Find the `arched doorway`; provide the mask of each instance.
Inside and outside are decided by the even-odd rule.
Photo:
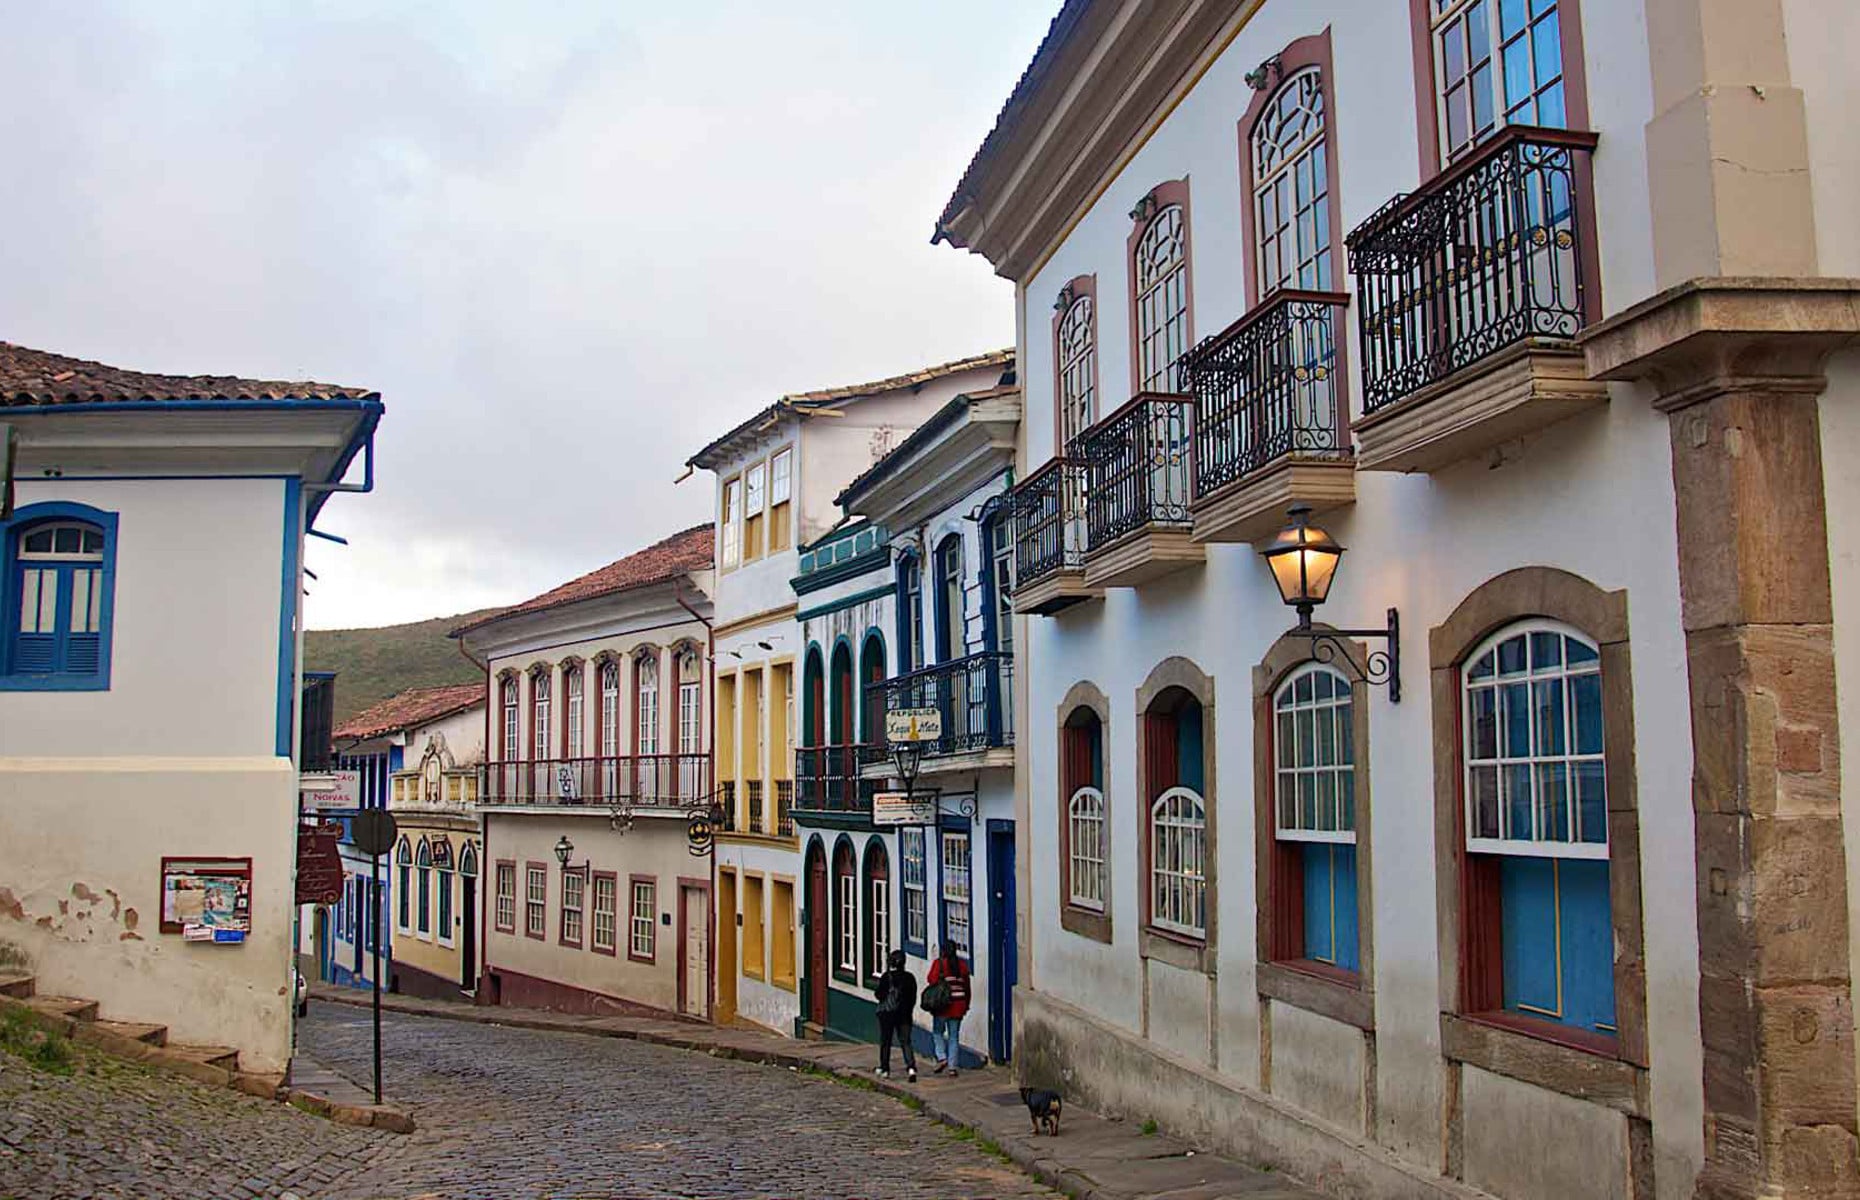
[[[827,865],[824,848],[817,838],[809,844],[806,866],[806,888],[807,982],[805,1002],[805,1019],[819,1027],[825,1028],[827,1020],[827,998],[829,965],[830,905],[828,893]]]

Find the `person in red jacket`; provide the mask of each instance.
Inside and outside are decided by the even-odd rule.
[[[927,985],[947,982],[950,1001],[941,1009],[934,1012],[933,1045],[939,1060],[934,1073],[941,1073],[947,1069],[952,1077],[958,1074],[960,1024],[970,1005],[970,970],[952,943],[944,942],[939,956],[931,965],[927,978]]]

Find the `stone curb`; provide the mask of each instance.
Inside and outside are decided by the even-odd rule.
[[[229,1088],[258,1098],[282,1102],[302,1097],[321,1102],[322,1111],[316,1113],[346,1124],[374,1127],[397,1133],[411,1133],[415,1126],[410,1116],[395,1109],[339,1105],[282,1085],[282,1076],[235,1071],[201,1062],[167,1049],[104,1030],[90,1022],[41,1012],[22,1000],[0,995],[0,1011],[22,1011],[47,1032],[93,1048],[112,1056],[211,1086]]]
[[[1102,1190],[1085,1175],[1042,1155],[1018,1137],[999,1141],[986,1129],[922,1092],[855,1070],[829,1065],[803,1052],[710,1043],[702,1039],[660,1031],[586,1026],[569,1019],[505,1017],[462,1007],[435,1009],[393,1002],[385,995],[381,1006],[384,1012],[551,1032],[565,1032],[635,1041],[710,1055],[714,1057],[827,1074],[844,1081],[856,1080],[895,1100],[913,1099],[921,1103],[919,1114],[945,1126],[989,1138],[1019,1168],[1042,1184],[1081,1200],[1129,1200],[1125,1193]],[[369,1009],[373,997],[352,997],[313,992],[311,999]]]

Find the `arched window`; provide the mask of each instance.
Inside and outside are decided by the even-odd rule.
[[[884,742],[884,715],[886,708],[885,689],[880,685],[886,677],[884,642],[876,632],[869,632],[863,642],[860,661],[861,739],[869,745]]]
[[[1109,887],[1108,864],[1108,831],[1102,753],[1102,724],[1097,712],[1083,706],[1073,711],[1062,730],[1062,787],[1067,803],[1066,840],[1067,900],[1071,905],[1097,913],[1105,912]]]
[[[552,721],[552,672],[547,668],[538,668],[531,673],[532,701],[532,730],[531,759],[546,759],[553,756],[551,737]]]
[[[1567,123],[1561,16],[1557,0],[1499,3],[1494,0],[1438,0],[1429,6],[1442,160],[1450,161],[1504,124],[1522,124],[1561,128]]]
[[[412,927],[411,901],[413,877],[413,854],[410,841],[403,835],[396,848],[395,858],[398,869],[398,885],[397,928],[404,932],[410,932]]]
[[[1137,335],[1138,390],[1172,392],[1180,390],[1176,364],[1189,347],[1187,215],[1182,203],[1158,204],[1137,241],[1132,264]],[[1156,204],[1152,194],[1143,207]]]
[[[6,569],[0,578],[0,683],[55,690],[94,690],[108,687],[113,581],[115,516],[96,512],[96,520],[76,519],[75,512],[94,513],[83,506],[61,504],[22,506],[12,527],[0,522],[0,548],[4,549]]]
[[[1301,956],[1348,972],[1360,969],[1356,854],[1355,713],[1351,682],[1334,668],[1310,662],[1292,671],[1273,697],[1274,835],[1279,851],[1289,855],[1284,872],[1273,873],[1289,885],[1294,877],[1302,884],[1298,894],[1278,897],[1279,904],[1298,908],[1302,926]]]
[[[502,756],[507,761],[521,758],[519,714],[519,681],[515,675],[504,677],[500,684],[500,702],[502,713]]]
[[[432,932],[432,858],[429,843],[423,839],[419,845],[415,861],[418,871],[418,898],[417,911],[418,933],[424,936]]]
[[[856,714],[853,695],[854,674],[850,647],[842,640],[834,646],[830,662],[831,703],[829,717],[829,734],[832,745],[851,745],[857,739],[854,725]]]
[[[950,534],[938,544],[936,558],[938,601],[937,652],[939,662],[948,662],[963,656],[966,649],[966,637],[964,591],[964,555],[962,538],[957,534]]]
[[[819,646],[813,645],[808,650],[804,666],[803,721],[802,737],[805,745],[815,747],[826,745],[826,700],[823,663]]]
[[[1076,280],[1061,293],[1055,335],[1058,407],[1060,422],[1058,453],[1064,454],[1073,441],[1097,419],[1097,390],[1095,297],[1089,289],[1089,279]]]
[[[702,682],[701,659],[695,650],[687,647],[677,655],[679,681],[679,737],[678,754],[683,755],[694,755],[702,753]]]
[[[463,876],[475,877],[479,874],[478,865],[478,856],[474,845],[468,841],[460,851],[458,871]]]
[[[580,759],[584,754],[585,715],[584,710],[584,670],[578,662],[564,669],[565,710],[564,715],[564,748],[565,756],[572,759]]]
[[[635,662],[637,727],[636,753],[642,756],[659,754],[659,666],[656,651],[641,655]]]
[[[865,854],[864,873],[867,902],[866,919],[866,978],[874,978],[884,973],[893,942],[890,901],[888,856],[883,841],[875,837],[868,841]]]
[[[1497,862],[1505,1009],[1606,1034],[1615,1033],[1614,944],[1610,892],[1601,661],[1598,645],[1569,625],[1532,619],[1506,627],[1475,648],[1462,669],[1464,790],[1468,854],[1493,856]]]
[[[1329,291],[1333,285],[1325,100],[1319,68],[1309,66],[1286,79],[1261,113],[1253,129],[1250,146],[1260,296],[1282,287]]]
[[[1149,817],[1147,856],[1150,879],[1149,912],[1151,925],[1177,935],[1197,939],[1206,938],[1208,871],[1206,840],[1204,710],[1199,700],[1182,686],[1170,686],[1157,695],[1145,712],[1143,777]]]
[[[1200,795],[1191,789],[1176,786],[1163,793],[1151,806],[1153,898],[1151,919],[1155,925],[1194,937],[1206,936],[1205,809]]]
[[[437,903],[436,934],[441,943],[450,944],[453,939],[454,912],[453,907],[454,878],[452,849],[448,840],[441,838],[432,842],[432,860],[436,875],[435,880]]]
[[[850,841],[842,839],[836,848],[834,859],[835,911],[837,916],[834,944],[834,974],[850,982],[857,980],[860,934],[858,884],[854,854]]]

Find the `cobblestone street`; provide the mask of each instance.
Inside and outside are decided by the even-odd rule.
[[[1013,1168],[886,1097],[782,1070],[631,1041],[473,1025],[394,1014],[384,1017],[385,1071],[391,1098],[410,1106],[420,1129],[410,1137],[348,1128],[274,1104],[108,1063],[70,1078],[31,1074],[16,1060],[0,1056],[0,1200],[121,1197],[127,1200],[197,1200],[295,1195],[302,1200],[715,1197],[1015,1197],[1051,1195]],[[369,1019],[364,1010],[315,1004],[299,1028],[302,1047],[356,1080],[369,1072]]]

